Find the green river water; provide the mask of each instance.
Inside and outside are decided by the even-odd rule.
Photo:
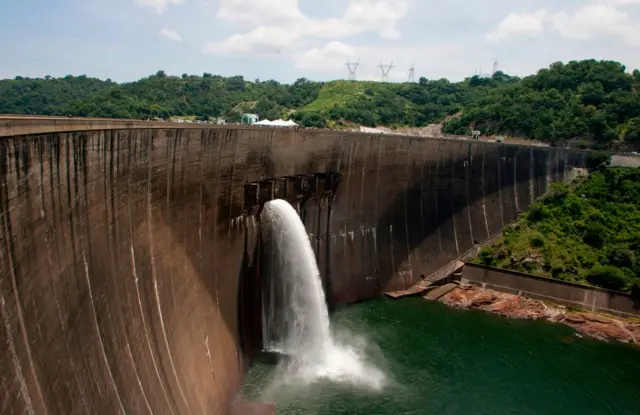
[[[460,415],[464,414],[565,415],[640,415],[640,347],[614,343],[606,343],[578,337],[573,330],[560,324],[511,320],[479,311],[459,311],[418,298],[397,300],[377,299],[340,309],[331,316],[332,328],[338,331],[345,329],[356,336],[364,354],[386,374],[386,384],[380,391],[324,380],[308,384],[284,385],[277,381],[279,372],[276,365],[263,359],[256,359],[245,379],[241,394],[247,399],[276,403],[278,414],[363,414],[384,415],[417,414]]]

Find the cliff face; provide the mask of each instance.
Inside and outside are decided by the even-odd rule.
[[[232,128],[147,129],[136,128],[7,137],[0,140],[1,237],[0,242],[0,374],[5,389],[0,406],[6,414],[142,413],[221,414],[228,410],[252,350],[259,346],[259,297],[261,256],[256,215],[260,202],[280,195],[297,205],[311,237],[331,304],[345,303],[377,295],[383,291],[408,287],[499,230],[547,188],[550,181],[564,179],[571,166],[582,165],[582,153],[474,142],[341,133]]]

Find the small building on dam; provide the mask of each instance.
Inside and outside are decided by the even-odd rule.
[[[260,348],[260,290],[268,273],[262,269],[270,258],[261,248],[259,214],[266,200],[286,199],[296,208],[311,239],[330,306],[375,297],[388,290],[405,289],[454,260],[510,223],[554,182],[568,180],[573,169],[584,166],[586,152],[485,142],[315,130],[273,130],[250,127],[47,117],[0,117],[0,194],[1,208],[0,265],[0,380],[5,388],[2,414],[118,414],[228,414],[252,354]]]

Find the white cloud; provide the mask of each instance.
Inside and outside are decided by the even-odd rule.
[[[397,23],[405,16],[409,6],[409,2],[404,0],[359,0],[351,3],[346,10],[344,16],[345,22],[362,27],[363,31],[373,30],[378,30],[381,37],[389,39],[396,39],[400,37],[396,27]]]
[[[220,8],[217,14],[218,18],[223,20],[245,22],[261,25],[286,22],[294,20],[303,19],[304,15],[299,8],[298,0],[221,0]]]
[[[631,47],[640,45],[640,21],[631,17],[622,7],[632,5],[640,5],[640,0],[596,0],[588,4],[570,11],[560,11],[553,13],[543,9],[529,14],[511,13],[493,29],[486,34],[486,39],[490,41],[497,41],[506,39],[513,36],[526,36],[531,37],[541,35],[547,27],[564,38],[578,40],[587,40],[604,36],[618,38]]]
[[[162,36],[166,38],[177,42],[181,42],[181,40],[182,40],[180,35],[177,31],[165,28],[164,28],[158,33]]]
[[[168,5],[177,5],[181,4],[184,0],[135,0],[136,4],[137,4],[141,7],[146,7],[150,8],[158,14],[162,14],[166,9]]]
[[[604,3],[609,4],[615,6],[637,5],[640,5],[640,0],[602,0],[601,3]]]
[[[640,22],[633,22],[627,13],[613,6],[605,4],[593,3],[579,9],[572,14],[562,12],[557,14],[552,17],[552,26],[554,30],[562,36],[571,39],[586,40],[601,36],[608,36],[620,38],[622,41],[631,46],[635,46],[640,45],[640,29],[638,26]],[[629,0],[625,4],[631,4]]]
[[[223,0],[217,15],[219,19],[250,24],[254,26],[253,30],[247,33],[234,35],[224,40],[206,44],[203,49],[204,53],[217,54],[232,54],[254,53],[258,50],[262,53],[282,53],[284,48],[290,47],[296,41],[302,42],[308,38],[321,38],[337,40],[368,32],[378,33],[381,38],[396,39],[401,37],[396,25],[406,14],[409,7],[409,0],[352,0],[341,16],[322,19],[311,18],[300,11],[298,0]]]
[[[486,34],[486,39],[490,41],[497,41],[505,39],[515,35],[533,37],[541,34],[544,30],[544,22],[548,14],[545,10],[541,10],[531,14],[509,13],[505,19],[496,27]]]
[[[296,33],[282,28],[260,26],[250,32],[245,34],[236,34],[222,41],[206,43],[203,47],[203,52],[209,54],[221,55],[242,54],[279,54],[292,45],[300,36]]]
[[[312,69],[317,70],[336,69],[344,66],[347,59],[356,55],[356,49],[354,46],[337,41],[333,41],[320,48],[313,48],[302,54],[296,57],[295,67],[299,69]]]
[[[306,36],[320,38],[340,39],[354,35],[362,32],[362,27],[339,18],[328,18],[330,19],[318,20],[305,19],[295,23],[292,28],[302,36]]]

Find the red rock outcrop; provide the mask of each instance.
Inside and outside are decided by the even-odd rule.
[[[569,326],[583,334],[602,341],[616,340],[627,343],[640,343],[640,324],[588,312],[568,312],[564,307],[547,305],[543,302],[516,295],[498,292],[473,286],[462,285],[442,297],[440,301],[449,306],[466,309],[480,309],[510,318],[523,319],[545,319],[551,322],[559,322]]]

